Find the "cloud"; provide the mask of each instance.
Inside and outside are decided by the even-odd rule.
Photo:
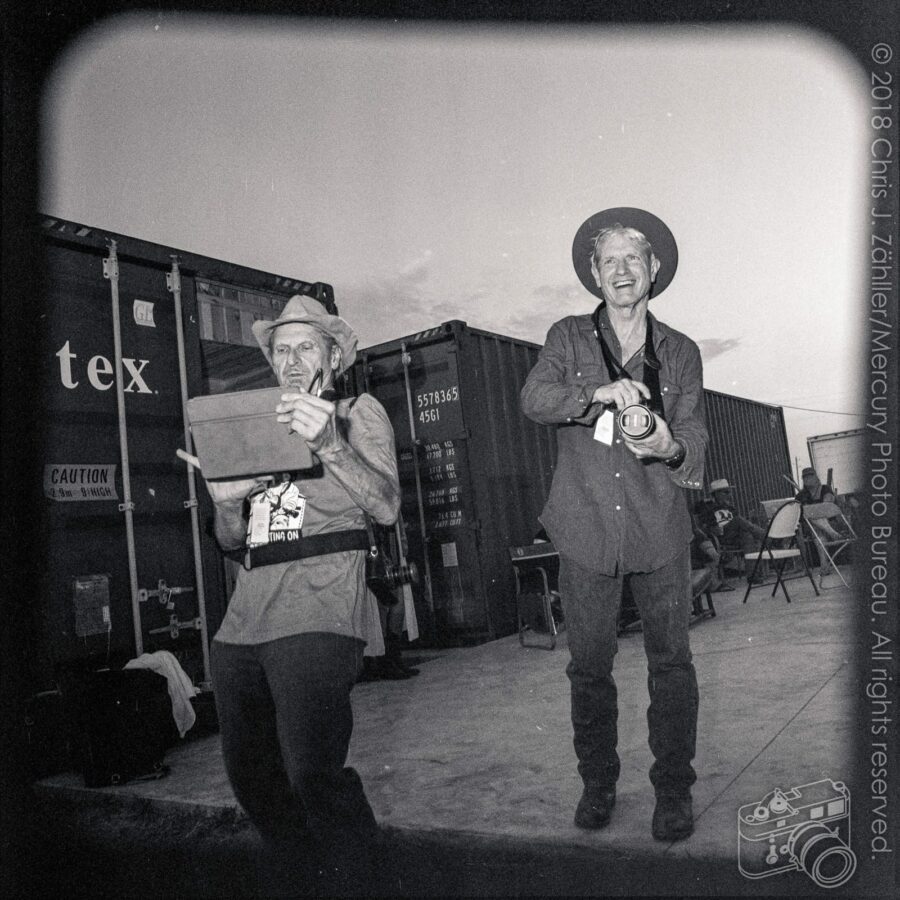
[[[405,264],[394,274],[371,278],[363,282],[341,286],[337,301],[340,311],[356,329],[360,339],[360,346],[365,347],[395,339],[433,326],[447,318],[459,318],[458,310],[439,318],[448,306],[445,299],[433,297],[432,279],[433,253],[428,249],[418,257]]]
[[[730,352],[738,348],[741,343],[739,339],[703,339],[696,341],[700,350],[702,360],[707,363],[720,356]]]
[[[530,293],[516,300],[515,305],[508,305],[492,317],[492,328],[502,333],[542,343],[551,324],[564,316],[582,314],[593,309],[595,303],[580,284],[564,283],[562,284],[545,284],[533,289]]]
[[[477,286],[456,284],[441,277],[429,250],[389,276],[372,278],[363,283],[341,286],[337,300],[340,309],[357,330],[363,348],[429,329],[449,320],[462,320],[472,327],[514,338],[542,344],[551,324],[563,316],[591,311],[595,302],[578,283],[543,284],[528,291],[511,282],[505,270],[484,270]]]

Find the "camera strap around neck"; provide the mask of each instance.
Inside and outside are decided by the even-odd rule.
[[[646,332],[644,350],[643,382],[650,392],[650,398],[646,404],[650,410],[662,417],[664,413],[659,375],[661,365],[654,348],[652,320],[648,312],[646,319]],[[618,363],[603,336],[600,321],[600,312],[607,304],[603,300],[592,313],[592,320],[595,335],[611,380],[619,380],[631,377],[622,365]]]

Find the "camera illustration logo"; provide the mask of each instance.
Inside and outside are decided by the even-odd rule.
[[[777,787],[758,802],[741,806],[738,811],[738,869],[746,878],[757,879],[791,871],[804,871],[819,887],[832,888],[842,886],[850,879],[856,868],[856,856],[850,848],[850,791],[842,782],[825,779],[783,791]]]

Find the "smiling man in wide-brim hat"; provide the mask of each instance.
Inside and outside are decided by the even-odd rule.
[[[688,640],[691,600],[689,545],[693,534],[683,489],[701,490],[707,434],[703,411],[701,359],[695,342],[650,315],[647,304],[671,285],[679,255],[672,232],[656,215],[634,207],[615,207],[593,214],[579,227],[571,250],[576,274],[589,293],[602,301],[591,313],[569,316],[554,324],[520,395],[524,413],[540,424],[557,426],[558,456],[549,498],[540,518],[560,556],[560,591],[566,617],[571,659],[567,671],[570,681],[574,742],[584,789],[575,813],[575,825],[589,829],[603,828],[611,819],[620,764],[616,748],[618,707],[612,671],[616,645],[616,621],[626,575],[642,619],[650,678],[649,739],[655,760],[649,775],[657,796],[651,829],[654,838],[669,841],[687,837],[693,828],[690,788],[696,777],[691,764],[695,750],[698,691]],[[629,437],[616,413],[637,404],[651,407],[653,428],[641,439]],[[649,419],[645,409],[634,416]]]
[[[644,249],[650,249],[650,255],[658,261],[658,270],[653,277],[650,297],[659,296],[671,283],[678,265],[678,249],[672,232],[662,220],[646,210],[630,207],[615,207],[595,213],[583,222],[576,233],[572,247],[572,259],[577,276],[585,288],[595,296],[605,299],[598,282],[596,259],[598,240],[615,229],[628,229],[635,238],[635,232],[644,239]]]

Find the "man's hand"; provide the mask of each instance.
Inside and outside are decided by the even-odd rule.
[[[651,396],[650,390],[641,382],[628,379],[620,379],[597,388],[592,395],[592,403],[600,403],[607,406],[615,406],[619,411],[632,404],[639,404],[645,399],[649,400]]]
[[[236,505],[242,502],[255,488],[272,480],[271,476],[264,478],[204,481],[212,501],[218,505]]]
[[[652,433],[647,437],[637,441],[631,440],[623,435],[624,442],[629,450],[638,458],[655,458],[663,460],[675,457],[681,446],[675,441],[667,424],[661,417],[654,413],[654,418],[656,425]]]
[[[215,504],[234,505],[241,503],[256,487],[272,480],[271,475],[259,478],[228,480],[204,480],[209,494]],[[202,476],[202,472],[198,457],[178,448],[176,455],[195,468]]]
[[[277,418],[279,422],[289,424],[290,428],[306,441],[311,450],[318,453],[337,448],[342,442],[337,430],[335,418],[336,404],[308,393],[287,392],[282,395],[282,401],[276,407]]]

